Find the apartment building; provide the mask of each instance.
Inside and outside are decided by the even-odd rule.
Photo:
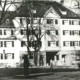
[[[39,66],[47,66],[51,64],[52,62],[53,66],[61,66],[72,67],[77,68],[77,65],[80,61],[80,17],[76,14],[61,4],[56,2],[42,1],[29,1],[27,6],[26,7],[27,3],[25,3],[15,12],[17,12],[15,18],[14,17],[13,21],[8,19],[6,21],[1,27],[0,25],[0,60],[0,64],[5,64],[5,66],[10,67],[16,67],[21,63],[23,63],[23,59],[22,57],[26,54],[28,54],[27,49],[27,39],[26,37],[27,25],[30,29],[30,26],[34,26],[32,27],[37,31],[38,27],[39,28],[41,29],[40,34],[41,37],[42,35],[41,42],[41,46],[40,51],[38,55]],[[35,51],[31,44],[29,45],[30,49],[32,52],[32,57],[31,62],[34,67],[35,63],[34,65],[35,57]],[[33,35],[31,29],[30,31],[30,35],[31,43],[35,40],[35,36]],[[31,5],[34,6],[30,9],[31,11],[31,13],[29,12],[28,6],[31,6]],[[31,25],[31,18],[33,19],[33,23]],[[32,17],[31,15],[32,12]],[[14,21],[14,25],[13,23]]]
[[[28,4],[28,6],[33,5],[33,11],[32,9],[33,15],[33,22],[36,22],[34,23],[33,23],[33,27],[38,27],[40,26],[41,28],[41,35],[45,32],[46,32],[42,38],[42,46],[40,50],[39,58],[41,58],[41,61],[43,65],[50,65],[50,61],[52,62],[54,66],[61,66],[76,67],[77,63],[79,63],[80,57],[80,52],[79,54],[80,48],[80,37],[79,39],[80,31],[80,27],[79,29],[80,23],[80,19],[79,21],[80,17],[77,14],[73,12],[61,4],[60,4],[56,2],[49,2],[39,1],[41,2],[36,1],[32,2],[30,1]],[[26,4],[21,7],[23,7],[21,11],[20,9],[19,12],[19,14],[20,15],[16,16],[20,18],[24,16],[26,18],[31,18],[28,10],[27,6],[25,6]],[[39,18],[41,20],[40,24],[38,22]],[[26,12],[22,12],[22,10],[25,11]],[[30,27],[30,24],[29,25]]]

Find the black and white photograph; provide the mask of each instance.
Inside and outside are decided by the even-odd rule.
[[[80,80],[80,0],[0,0],[0,80]]]

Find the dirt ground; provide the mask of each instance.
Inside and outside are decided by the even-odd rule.
[[[27,78],[22,77],[24,78],[20,78],[18,77],[19,78],[11,77],[6,77],[0,78],[0,80],[80,80],[80,71],[75,71],[77,72],[54,72],[50,75],[40,76]]]

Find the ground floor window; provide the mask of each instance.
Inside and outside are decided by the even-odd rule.
[[[0,59],[14,59],[14,53],[4,53],[6,54],[0,53]]]

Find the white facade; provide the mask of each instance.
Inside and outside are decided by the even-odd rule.
[[[46,66],[51,64],[52,61],[53,66],[62,66],[73,67],[77,68],[76,65],[80,60],[80,19],[76,17],[76,14],[72,15],[75,17],[70,17],[71,14],[70,13],[69,17],[65,17],[65,18],[60,16],[52,6],[47,10],[46,10],[44,15],[40,19],[40,17],[33,18],[33,26],[34,28],[39,27],[41,28],[41,35],[43,35],[42,40],[41,38],[42,44],[38,58],[38,59],[40,63],[37,65],[42,66]],[[26,21],[26,17],[18,17],[18,16],[13,20],[15,27],[16,28],[0,28],[0,60],[0,62],[1,66],[4,62],[4,67],[16,67],[20,64],[23,63],[23,59],[21,58],[25,55],[23,54],[28,54],[27,50],[27,46],[26,29],[27,25]],[[30,45],[30,49],[32,52],[33,60],[32,64],[34,65],[35,54],[34,50]],[[60,13],[64,16],[66,16],[68,13],[68,11],[60,9],[59,8]],[[34,36],[30,35],[30,40],[31,38],[35,40],[36,40]],[[14,34],[12,36],[11,34],[11,30],[13,30]],[[29,22],[28,27],[31,25]],[[41,24],[37,23],[39,22],[39,19]],[[30,17],[29,19],[31,19]],[[25,45],[24,43],[25,41]]]

